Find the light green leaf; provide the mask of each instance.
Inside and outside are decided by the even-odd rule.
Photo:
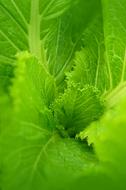
[[[18,55],[17,56],[17,66],[15,69],[15,76],[12,81],[13,85],[11,88],[11,94],[13,105],[14,113],[17,119],[26,121],[36,123],[36,124],[43,123],[43,128],[45,124],[50,118],[50,123],[51,121],[51,112],[49,108],[53,101],[55,97],[56,93],[56,88],[54,78],[50,75],[46,69],[36,58],[32,56],[27,52],[24,52]]]
[[[74,57],[76,51],[80,49],[81,45],[81,41],[83,32],[86,28],[88,24],[96,13],[96,10],[93,9],[94,5],[96,6],[97,10],[99,10],[99,2],[98,0],[94,2],[95,1],[89,0],[91,1],[76,0],[78,1],[72,1],[71,6],[63,15],[55,20],[51,21],[49,27],[47,24],[47,32],[49,29],[49,31],[45,36],[45,43],[47,51],[47,55],[48,59],[49,67],[50,72],[56,77],[57,84],[61,86],[61,84],[63,81],[66,71],[69,71],[71,68],[73,63],[72,60]],[[85,11],[82,10],[85,9]]]
[[[94,155],[86,145],[77,142],[73,139],[62,139],[59,135],[42,129],[40,125],[39,127],[32,125],[22,125],[16,122],[15,125],[12,125],[10,129],[2,135],[2,151],[1,149],[2,155],[2,172],[4,172],[4,175],[2,175],[1,184],[2,188],[6,190],[18,189],[21,190],[30,190],[34,189],[39,190],[44,187],[44,190],[54,188],[52,189],[57,189],[61,188],[67,184],[76,177],[80,175],[88,169],[92,168],[97,161]]]
[[[107,68],[105,63],[104,54],[104,45],[103,32],[103,28],[101,14],[97,14],[99,15],[96,15],[83,34],[83,46],[81,50],[81,51],[76,52],[76,55],[74,61],[75,67],[74,65],[73,72],[67,74],[70,76],[68,78],[73,81],[75,82],[79,82],[83,84],[89,84],[98,88],[102,91],[102,94],[109,86],[107,79]]]
[[[126,27],[125,18],[126,14],[125,10],[126,6],[125,0],[117,1],[112,0],[110,1],[102,0],[103,11],[104,29],[105,52],[105,55],[106,63],[108,67],[109,78],[110,88],[111,89],[120,83],[122,83],[126,78],[125,79],[126,72],[125,68],[126,62],[126,37],[125,33],[126,31]],[[118,72],[118,76],[117,74]]]
[[[126,119],[125,115],[126,113],[125,109],[126,103],[126,98],[123,98],[116,106],[115,108],[109,110],[100,120],[100,121],[92,123],[85,131],[85,132],[80,133],[80,138],[83,139],[88,138],[89,145],[93,143],[93,145],[96,153],[100,161],[103,166],[104,171],[108,173],[113,178],[114,178],[121,181],[119,183],[123,185],[126,183],[122,180],[124,180],[126,173],[125,165],[126,153],[125,145],[126,127]]]

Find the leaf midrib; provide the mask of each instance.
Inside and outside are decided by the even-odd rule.
[[[41,21],[39,11],[39,0],[31,0],[31,13],[29,27],[29,47],[31,54],[35,55],[40,61],[41,59],[41,46],[40,31],[40,25]]]

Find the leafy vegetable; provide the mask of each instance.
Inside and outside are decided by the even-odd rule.
[[[45,0],[0,0],[0,189],[7,190],[38,190],[42,189],[46,190],[81,189],[125,189],[126,166],[125,161],[125,149],[126,121],[125,116],[126,96],[126,25],[125,0],[116,1],[114,0]]]

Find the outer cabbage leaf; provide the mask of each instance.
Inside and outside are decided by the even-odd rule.
[[[126,166],[125,164],[126,156],[125,142],[126,130],[126,116],[125,118],[126,112],[125,108],[126,106],[126,98],[122,98],[122,99],[114,108],[109,110],[100,120],[91,124],[85,131],[80,133],[79,137],[82,139],[88,138],[88,142],[90,146],[92,143],[95,150],[95,151],[99,161],[100,161],[100,165],[101,171],[105,173],[106,175],[110,177],[119,189],[124,189],[125,187]]]

